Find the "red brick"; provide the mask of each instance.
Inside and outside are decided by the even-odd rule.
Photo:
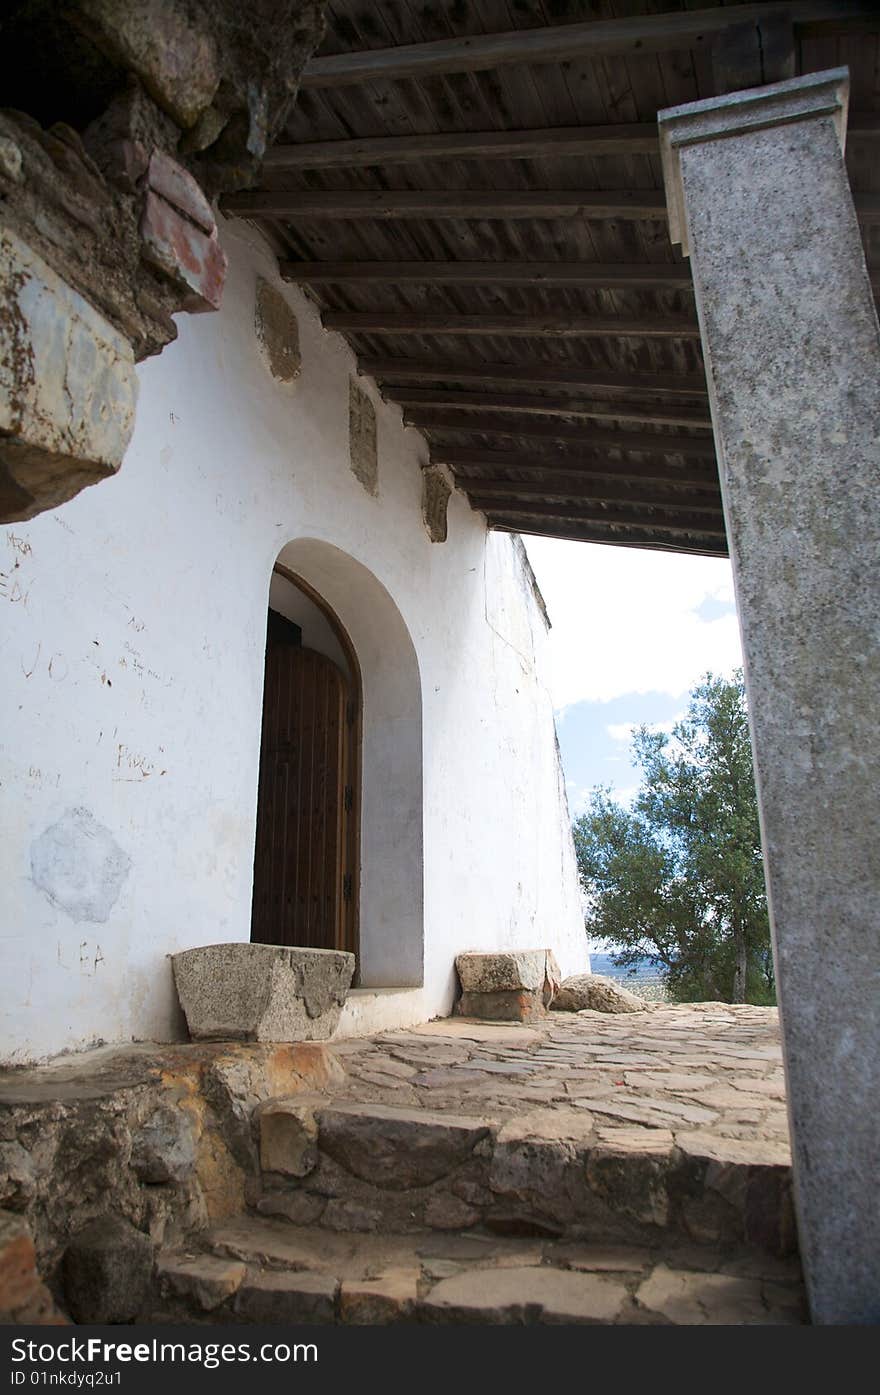
[[[192,313],[219,309],[227,266],[227,259],[219,243],[215,230],[210,236],[153,191],[148,191],[140,229],[143,246],[142,253],[146,260],[186,291],[179,308]]]
[[[154,149],[150,158],[147,177],[148,187],[176,209],[184,214],[206,233],[211,234],[215,229],[215,218],[212,208],[194,177],[180,165],[159,149]]]

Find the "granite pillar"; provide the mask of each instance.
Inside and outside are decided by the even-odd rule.
[[[880,427],[880,332],[843,156],[848,92],[848,70],[839,69],[663,111],[659,123],[672,237],[691,258],[744,651],[787,1077],[801,1246],[813,1317],[817,1323],[866,1323],[880,1321],[880,1217],[876,1181],[880,1149]]]

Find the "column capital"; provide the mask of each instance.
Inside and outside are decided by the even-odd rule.
[[[680,243],[685,256],[690,252],[680,161],[681,147],[727,138],[760,129],[826,116],[832,116],[842,151],[845,143],[849,88],[849,69],[842,67],[658,111],[660,147],[672,243]]]

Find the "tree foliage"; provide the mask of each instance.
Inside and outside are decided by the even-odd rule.
[[[586,897],[586,925],[589,936],[605,941],[623,966],[647,958],[662,969],[670,995],[678,1001],[713,1000],[762,1003],[776,1002],[755,787],[742,671],[727,679],[708,674],[691,693],[688,715],[674,727],[671,736],[642,725],[633,737],[633,754],[642,771],[640,790],[630,809],[616,803],[609,788],[594,788],[587,811],[574,822],[574,837],[581,882]]]

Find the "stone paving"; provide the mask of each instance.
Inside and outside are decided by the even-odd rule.
[[[0,1087],[0,1198],[35,1240],[41,1275],[83,1321],[166,1319],[173,1322],[796,1323],[806,1320],[794,1225],[782,1070],[776,1010],[704,1004],[652,1007],[633,1014],[555,1013],[527,1024],[450,1019],[363,1039],[282,1046],[220,1043],[104,1049],[31,1071],[10,1073]],[[99,1225],[117,1273],[122,1240],[139,1241],[126,1291],[147,1296],[120,1312],[116,1281],[87,1310],[68,1282],[72,1255],[93,1241]]]
[[[789,1140],[777,1009],[709,1003],[656,1006],[642,1014],[551,1013],[540,1024],[487,1023],[457,1018],[435,1021],[407,1031],[330,1044],[347,1071],[347,1082],[334,1089],[334,1097],[506,1119],[527,1109],[550,1108],[557,1114],[576,1109],[592,1116],[597,1130],[625,1128],[638,1140],[638,1129],[669,1129],[677,1142],[697,1132],[707,1144],[714,1137],[719,1150],[759,1164],[790,1165]]]
[[[704,1004],[662,1007],[627,1016],[553,1013],[540,1024],[491,1024],[456,1018],[331,1046],[347,1073],[325,1093],[265,1106],[262,1214],[228,1219],[201,1237],[196,1250],[166,1253],[159,1262],[157,1320],[243,1322],[545,1324],[793,1325],[808,1321],[788,1201],[789,1155],[777,1013],[771,1009]],[[284,1109],[294,1130],[284,1136]]]
[[[198,1248],[163,1254],[157,1267],[157,1306],[147,1319],[154,1322],[293,1323],[376,1325],[392,1323],[533,1325],[538,1324],[656,1325],[798,1325],[807,1321],[798,1262],[748,1254],[723,1254],[697,1246],[629,1247],[475,1233],[394,1235],[340,1233],[243,1216],[217,1226],[199,1240]]]

